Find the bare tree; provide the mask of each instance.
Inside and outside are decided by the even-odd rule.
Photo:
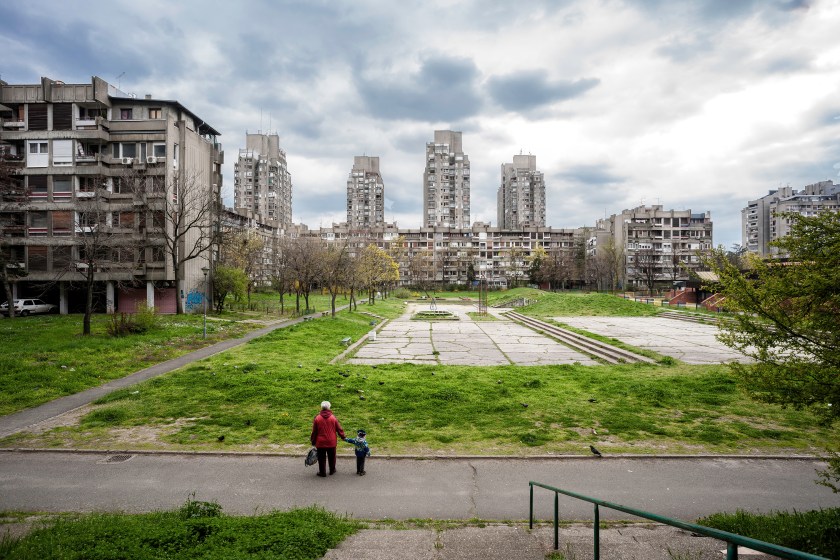
[[[321,263],[320,272],[320,280],[321,284],[327,287],[331,297],[331,315],[335,317],[336,307],[335,303],[338,291],[346,285],[351,266],[350,257],[348,249],[349,241],[345,239],[344,243],[336,241],[335,243],[323,245],[320,252],[320,259]]]
[[[117,282],[130,276],[132,270],[136,267],[138,243],[131,233],[123,231],[114,221],[114,214],[119,215],[119,205],[111,203],[106,179],[98,177],[95,181],[96,187],[85,197],[77,201],[73,222],[75,248],[77,253],[75,257],[68,260],[69,270],[59,271],[60,277],[67,277],[72,282],[81,277],[80,281],[85,291],[83,335],[91,335],[91,319],[94,308],[94,294],[97,283],[103,279]]]
[[[15,238],[23,235],[24,221],[23,205],[26,199],[26,194],[23,179],[18,173],[16,169],[7,162],[5,152],[0,152],[0,205],[2,209],[0,213],[0,277],[9,307],[9,317],[14,319],[15,313],[13,302],[13,284],[27,275],[25,267],[20,264],[23,260],[22,247],[15,247],[14,242]]]
[[[289,246],[287,265],[294,281],[293,285],[296,295],[296,312],[300,314],[300,297],[304,296],[306,310],[310,310],[309,301],[312,286],[317,282],[320,271],[320,263],[319,252],[321,240],[307,237],[300,237],[292,240]]]
[[[633,265],[632,267],[633,275],[637,282],[643,284],[647,289],[650,296],[654,295],[653,294],[660,264],[656,252],[652,249],[639,249],[634,252],[632,259]]]
[[[227,266],[242,270],[247,278],[246,293],[249,306],[251,299],[251,294],[255,286],[264,277],[265,272],[262,268],[262,264],[265,246],[263,239],[253,231],[240,231],[222,232],[219,246],[219,260]]]
[[[141,181],[137,183],[143,190],[140,194],[151,221],[155,228],[154,237],[163,241],[173,269],[174,278],[177,292],[181,293],[182,271],[184,264],[207,254],[218,238],[213,226],[219,206],[218,196],[213,187],[207,183],[207,178],[178,171],[172,177],[171,185],[167,185],[165,175],[150,176],[148,181]],[[183,300],[179,297],[177,301],[177,314],[184,314]]]
[[[285,295],[291,292],[294,282],[292,271],[289,265],[292,248],[292,239],[288,237],[283,237],[278,243],[277,250],[275,254],[274,267],[270,274],[270,280],[273,289],[278,292],[280,301],[280,315],[285,314]]]

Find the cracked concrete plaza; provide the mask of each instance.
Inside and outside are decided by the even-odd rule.
[[[458,321],[434,321],[410,320],[415,313],[428,308],[427,304],[410,304],[405,314],[384,326],[374,340],[366,340],[347,363],[371,365],[402,362],[424,364],[490,366],[515,365],[597,364],[593,359],[554,340],[506,318],[503,314],[507,309],[490,309],[489,313],[497,320],[475,321],[466,313],[477,310],[474,305],[443,303],[436,308],[458,315]],[[749,362],[748,358],[716,340],[718,328],[713,325],[687,322],[661,317],[556,317],[557,322],[615,339],[630,345],[651,350],[690,364],[716,364],[734,361]]]
[[[745,363],[751,360],[738,352],[724,345],[715,338],[719,330],[715,325],[694,323],[659,317],[555,317],[556,321],[600,335],[617,339],[626,344],[651,350],[663,355],[670,356],[689,364],[716,364],[736,361]]]
[[[347,362],[353,364],[380,364],[400,362],[423,364],[468,365],[481,366],[514,365],[597,364],[593,359],[534,331],[504,318],[494,308],[491,312],[497,321],[473,321],[466,313],[477,309],[472,305],[439,305],[438,309],[448,311],[458,316],[459,321],[433,321],[411,320],[412,315],[420,310],[427,309],[426,305],[410,304],[405,314],[387,324],[377,335],[376,340],[367,340]]]

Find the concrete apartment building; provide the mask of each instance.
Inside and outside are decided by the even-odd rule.
[[[470,228],[470,164],[468,156],[464,154],[462,144],[462,132],[437,129],[434,133],[434,141],[426,144],[426,160],[423,178],[423,217],[421,223],[426,227]]]
[[[393,223],[362,230],[349,228],[346,222],[329,227],[309,230],[304,227],[294,235],[320,238],[329,243],[348,243],[351,255],[359,252],[371,243],[387,251],[400,265],[400,285],[415,285],[421,282],[434,282],[438,284],[467,284],[470,278],[486,279],[489,286],[499,288],[527,284],[528,270],[533,253],[540,247],[549,252],[562,251],[571,255],[576,243],[585,242],[583,229],[529,228],[506,230],[477,222],[469,229],[441,227],[398,228]]]
[[[246,134],[246,148],[240,149],[238,159],[234,166],[234,208],[244,213],[252,213],[267,221],[275,221],[283,225],[292,224],[292,183],[286,160],[286,153],[280,147],[278,134]]]
[[[617,253],[624,260],[622,286],[630,286],[644,289],[646,271],[650,270],[658,284],[670,286],[674,281],[689,280],[689,272],[699,270],[701,264],[698,252],[713,248],[713,225],[710,212],[695,213],[690,210],[666,210],[660,205],[636,207],[597,221],[594,233],[587,242],[588,258],[596,258],[611,250]]]
[[[543,173],[537,170],[536,163],[536,155],[513,155],[513,163],[505,163],[501,165],[501,184],[497,193],[497,218],[499,227],[503,229],[513,229],[527,227],[545,227],[546,202],[545,197],[545,185]]]
[[[12,172],[0,197],[0,248],[4,262],[27,273],[13,285],[14,298],[37,297],[58,305],[61,313],[78,312],[85,308],[80,287],[86,273],[85,242],[93,232],[107,233],[112,244],[98,257],[95,275],[99,311],[134,311],[141,300],[165,312],[174,312],[178,303],[202,302],[204,291],[204,267],[209,267],[209,248],[179,266],[180,287],[176,285],[172,259],[164,239],[174,226],[169,221],[156,219],[178,207],[172,204],[189,196],[187,189],[198,191],[217,208],[220,203],[222,152],[215,129],[178,102],[126,94],[96,76],[89,83],[69,84],[43,77],[38,84],[11,85],[0,81],[0,165]],[[208,237],[215,225],[210,217],[188,228],[180,239],[184,250]],[[87,209],[94,200],[101,205],[95,215]],[[132,186],[156,184],[154,191]],[[183,213],[189,219],[190,208]]]
[[[749,201],[747,206],[742,209],[742,246],[750,252],[764,258],[781,256],[778,249],[768,244],[788,234],[790,221],[777,214],[788,213],[795,213],[807,216],[813,216],[826,211],[840,211],[840,185],[835,184],[830,179],[806,186],[801,190],[795,190],[788,186],[770,192],[763,197]]]
[[[354,156],[354,163],[347,180],[347,222],[351,229],[366,229],[383,225],[385,221],[384,216],[384,183],[379,168],[379,157],[363,156]]]

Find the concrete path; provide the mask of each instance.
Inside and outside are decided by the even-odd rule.
[[[717,326],[656,317],[555,317],[556,321],[600,335],[617,339],[626,344],[655,351],[663,355],[670,356],[690,364],[716,364],[734,361],[749,362],[748,358],[717,341],[715,337],[718,332]]]
[[[493,321],[474,321],[465,313],[476,310],[474,306],[438,304],[437,309],[449,311],[458,316],[459,321],[419,321],[411,320],[412,315],[422,309],[428,309],[427,305],[410,304],[406,313],[399,318],[391,321],[380,330],[375,340],[366,341],[347,362],[353,364],[379,364],[401,362],[428,364],[487,366],[508,365],[542,365],[579,363],[585,365],[597,365],[591,358],[532,330],[503,318]]]
[[[623,458],[506,459],[474,458],[429,460],[370,458],[366,477],[355,476],[354,457],[341,456],[336,475],[322,479],[315,476],[315,468],[303,466],[303,458],[273,455],[22,451],[0,451],[0,510],[57,512],[64,511],[114,511],[141,512],[179,507],[194,491],[196,499],[218,501],[228,513],[245,514],[317,504],[330,510],[366,519],[449,519],[522,520],[528,518],[528,481],[538,481],[598,498],[686,520],[719,511],[793,509],[802,510],[840,506],[840,496],[814,483],[816,467],[825,465],[811,460],[708,458],[669,459]],[[591,520],[592,506],[569,498],[561,498],[561,518],[573,520]],[[553,517],[553,494],[546,490],[535,489],[535,509],[539,519]],[[604,511],[601,519],[627,519],[627,514]]]
[[[368,529],[351,536],[324,556],[324,560],[402,560],[409,558],[416,560],[483,560],[494,559],[545,560],[554,549],[554,534],[552,525],[539,525],[529,532],[527,524],[491,524],[480,527],[473,526],[441,529],[427,528],[396,530]],[[607,559],[640,560],[673,560],[677,558],[725,558],[721,551],[726,546],[712,539],[696,537],[685,531],[662,525],[633,525],[600,530],[600,557]],[[560,528],[558,542],[558,558],[581,560],[593,558],[593,528],[588,525],[576,524]]]

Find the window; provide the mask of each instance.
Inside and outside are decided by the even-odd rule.
[[[97,181],[95,177],[79,177],[79,192],[86,193],[91,193],[95,192],[97,185]]]
[[[117,159],[125,157],[137,158],[137,143],[113,143],[113,157]]]
[[[49,150],[47,141],[29,141],[27,167],[47,167],[49,164]]]
[[[161,119],[162,117],[162,109],[160,108],[149,108],[149,119]]]
[[[40,235],[46,235],[47,233],[48,216],[46,211],[34,211],[29,213],[29,236]]]
[[[47,181],[47,175],[38,175],[36,176],[30,176],[28,181],[29,195],[32,198],[46,198],[48,194]]]
[[[153,144],[153,155],[158,158],[165,158],[166,154],[166,145],[161,143],[157,144]]]
[[[72,256],[71,247],[67,246],[56,246],[52,248],[52,270],[60,270],[69,268],[72,261]]]
[[[69,199],[72,195],[72,179],[69,177],[54,177],[53,182],[53,199],[57,201]]]
[[[125,228],[132,229],[134,225],[134,216],[135,216],[133,211],[120,211],[118,212],[113,212],[112,217],[112,223],[114,227]]]
[[[95,108],[83,107],[79,106],[79,120],[94,120],[98,117],[106,117],[106,110],[101,108]]]
[[[70,235],[72,231],[72,211],[55,211],[50,214],[52,214],[52,218],[53,236]]]
[[[48,247],[44,246],[28,246],[28,269],[31,271],[47,271],[47,263]]]
[[[73,165],[73,140],[53,140],[53,165]]]
[[[133,109],[129,108],[121,108],[120,111],[120,120],[132,120],[133,118]]]

